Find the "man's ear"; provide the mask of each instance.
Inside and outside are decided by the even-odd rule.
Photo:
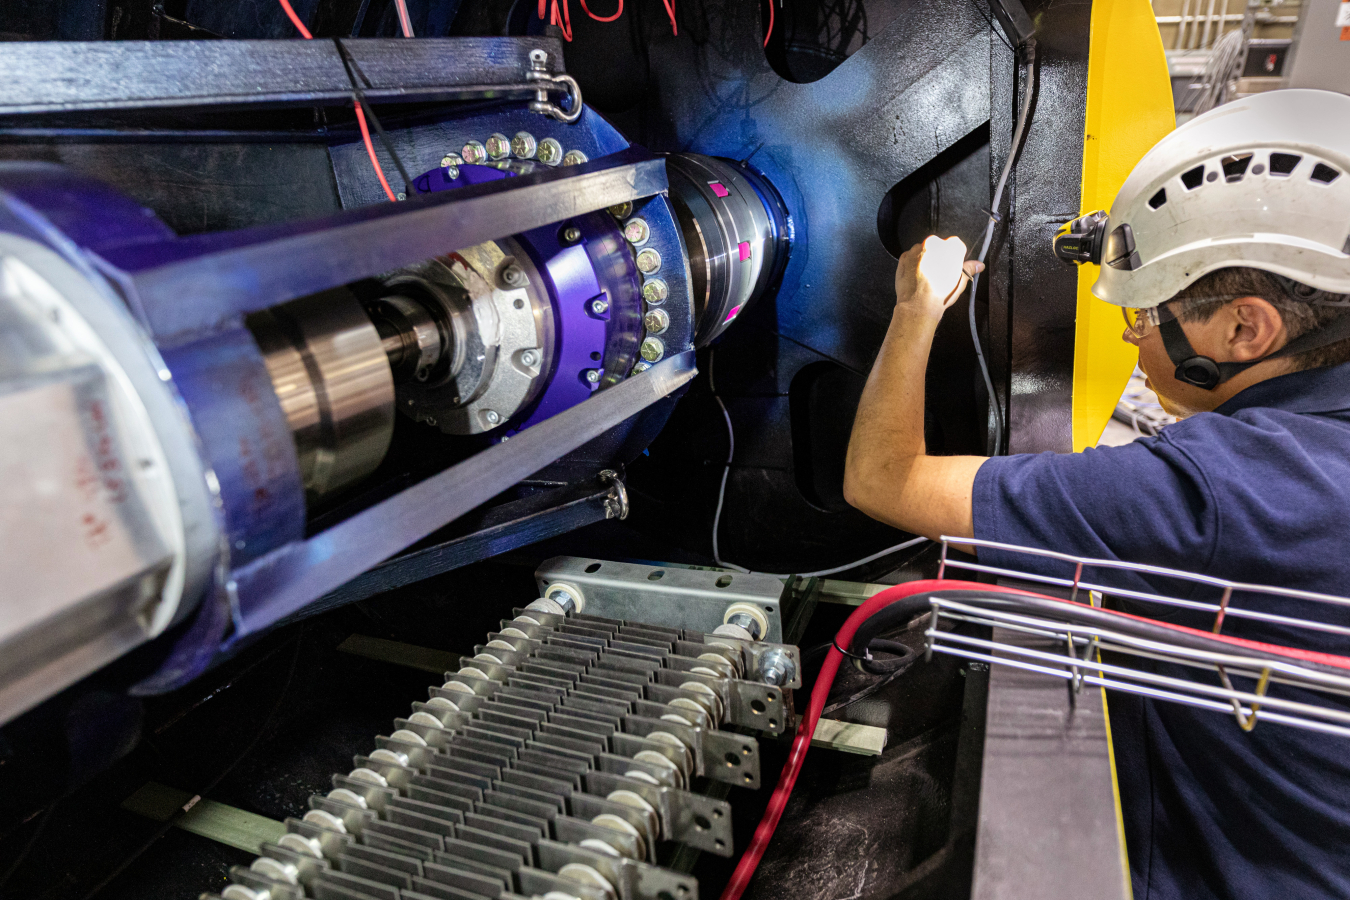
[[[1232,362],[1245,362],[1262,358],[1279,349],[1287,342],[1287,333],[1282,317],[1277,309],[1265,299],[1254,296],[1244,296],[1231,301],[1223,310],[1226,328],[1224,336]]]

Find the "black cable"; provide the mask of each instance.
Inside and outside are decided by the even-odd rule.
[[[917,654],[913,654],[906,664],[898,668],[859,691],[842,700],[827,706],[821,713],[822,717],[829,715],[877,693],[897,679],[916,663],[919,658]]]
[[[412,180],[387,135],[382,125],[367,101],[358,81],[358,77],[369,87],[373,86],[340,39],[334,36],[333,41],[337,49],[352,88],[354,98],[370,121],[382,143],[392,159],[404,183],[406,197],[412,196]]]
[[[220,773],[187,804],[178,810],[139,847],[88,893],[84,896],[83,900],[92,900],[165,835],[197,801],[212,791],[251,753],[266,734],[283,705],[292,683],[300,653],[304,631],[296,636],[294,650],[286,678],[274,704],[266,719],[246,748]]]
[[[13,862],[0,878],[0,897],[3,897],[3,889],[30,853],[50,821],[60,800],[58,799],[48,806],[26,844]]]

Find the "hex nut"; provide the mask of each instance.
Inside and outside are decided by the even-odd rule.
[[[638,253],[636,262],[638,267],[641,272],[648,275],[653,274],[661,269],[662,262],[661,255],[654,248],[646,248]]]
[[[647,337],[643,341],[640,347],[640,355],[643,360],[649,363],[654,363],[658,361],[663,357],[665,349],[664,344],[659,338],[653,337]]]
[[[785,651],[778,649],[773,649],[761,656],[759,663],[759,672],[761,681],[769,685],[780,686],[793,681],[796,675],[796,667],[792,659]]]
[[[520,131],[511,139],[510,146],[512,155],[520,159],[530,159],[535,157],[538,145],[533,135],[524,131]]]
[[[557,166],[563,161],[563,150],[560,143],[556,139],[549,137],[539,141],[536,153],[537,159],[549,166]]]
[[[669,289],[667,283],[659,277],[647,279],[642,287],[642,294],[645,301],[650,304],[656,305],[664,302],[669,297]]]
[[[465,144],[461,150],[461,157],[466,164],[477,165],[483,164],[487,159],[487,151],[484,145],[480,141],[472,140]]]

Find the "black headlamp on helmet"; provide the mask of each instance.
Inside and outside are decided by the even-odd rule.
[[[1097,211],[1080,217],[1070,222],[1065,230],[1055,237],[1053,246],[1056,256],[1065,261],[1078,263],[1105,264],[1113,268],[1129,271],[1141,266],[1131,226],[1123,223],[1108,233],[1109,221],[1106,211]]]

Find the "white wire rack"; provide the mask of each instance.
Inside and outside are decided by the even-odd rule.
[[[939,579],[947,577],[948,567],[1069,589],[1069,601],[1024,599],[1008,593],[954,591],[951,597],[933,596],[927,633],[927,652],[947,654],[1064,678],[1074,694],[1087,684],[1234,715],[1242,731],[1251,731],[1261,721],[1350,737],[1350,660],[1294,646],[1281,647],[1228,637],[1221,632],[1227,619],[1247,619],[1306,632],[1350,635],[1350,628],[1331,619],[1350,622],[1350,599],[1300,590],[1242,583],[1161,567],[1090,558],[982,540],[943,537]],[[1211,587],[1220,598],[1213,603],[1112,587],[1086,580],[1083,573],[1097,569],[1125,571]],[[949,543],[1059,560],[1075,567],[1073,579],[1056,578],[947,557]],[[1181,609],[1214,614],[1210,631],[1186,628],[1100,608],[1103,594],[1144,603],[1144,608]],[[1328,612],[1326,619],[1301,618],[1255,608],[1282,600],[1307,601]],[[940,626],[960,622],[997,627],[1026,638],[1001,642]],[[1158,662],[1184,667],[1183,673],[1159,667]],[[1285,687],[1299,690],[1298,697],[1282,696]],[[1231,605],[1235,592],[1243,598],[1242,606]]]

